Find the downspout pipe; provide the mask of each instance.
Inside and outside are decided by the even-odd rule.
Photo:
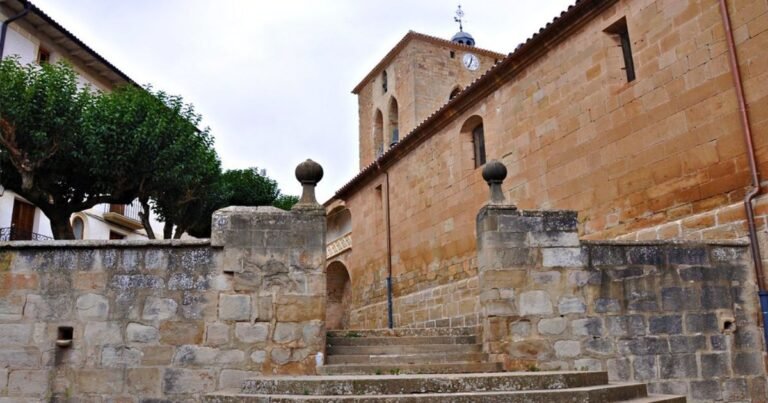
[[[24,18],[28,14],[31,9],[31,3],[25,0],[24,5],[24,9],[18,14],[9,18],[3,22],[0,28],[0,61],[4,55],[4,48],[6,39],[6,35],[7,31],[9,25],[15,21]]]
[[[390,188],[388,171],[381,169],[381,166],[377,160],[377,167],[385,176],[386,191],[385,200],[385,219],[386,241],[387,267],[387,314],[388,328],[390,329],[394,328],[393,307],[393,295],[392,272],[391,230],[390,219],[390,200],[389,196]]]
[[[743,89],[743,84],[739,67],[731,23],[726,0],[719,0],[720,9],[724,27],[728,50],[729,61],[738,103],[740,119],[745,142],[751,177],[751,188],[747,193],[744,200],[744,206],[746,212],[751,252],[757,280],[763,323],[765,345],[768,349],[768,293],[765,286],[765,278],[757,235],[752,200],[762,191],[756,161],[752,131]]]

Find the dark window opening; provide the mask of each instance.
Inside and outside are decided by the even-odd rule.
[[[449,96],[449,100],[451,100],[457,96],[461,91],[461,90],[458,86],[451,91],[451,92]]]
[[[382,73],[382,87],[383,93],[386,93],[388,90],[388,81],[387,72],[385,69]]]
[[[399,140],[399,112],[397,100],[393,97],[390,102],[389,112],[388,116],[388,120],[390,131],[390,147],[395,145]]]
[[[455,58],[455,53],[454,51],[450,51],[450,58],[453,58],[451,59]]]
[[[481,124],[472,129],[472,133],[474,156],[475,168],[479,167],[485,164],[486,160],[485,146],[484,141],[484,132],[483,125]]]
[[[35,210],[35,206],[17,199],[15,199],[12,210],[12,214],[10,234],[9,240],[33,240],[33,233]]]
[[[37,63],[40,64],[49,63],[50,59],[50,51],[49,51],[45,48],[41,46],[38,48]]]
[[[628,30],[626,18],[622,18],[605,30],[605,32],[616,36],[619,42],[619,46],[621,47],[624,65],[623,70],[624,68],[628,82],[633,82],[636,78],[635,70],[631,47],[631,41]]]
[[[74,238],[77,240],[82,240],[84,235],[84,224],[83,219],[79,217],[75,217],[72,223],[73,232],[74,234]]]
[[[109,234],[109,239],[112,240],[121,240],[125,238],[125,235],[114,231],[110,231]]]

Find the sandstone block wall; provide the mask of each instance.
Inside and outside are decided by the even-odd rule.
[[[514,369],[533,369],[607,370],[612,380],[649,383],[651,392],[688,395],[690,401],[766,401],[765,359],[762,332],[758,324],[759,307],[754,276],[748,249],[743,243],[627,242],[582,242],[578,239],[576,212],[552,211],[548,212],[520,211],[513,208],[486,207],[479,213],[477,223],[481,313],[483,324],[484,349]]]
[[[314,374],[315,355],[324,349],[324,213],[288,212],[271,208],[228,208],[215,213],[212,241],[133,241],[15,242],[0,244],[0,398],[39,400],[56,398],[75,398],[79,401],[193,401],[209,391],[238,386],[242,379],[260,374]],[[71,346],[57,346],[56,341],[66,337],[67,328],[72,330]]]

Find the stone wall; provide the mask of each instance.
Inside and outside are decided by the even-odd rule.
[[[758,325],[759,310],[755,280],[748,249],[743,242],[582,242],[578,239],[576,212],[552,211],[518,211],[513,207],[488,206],[479,213],[477,221],[479,278],[485,351],[504,361],[509,369],[534,369],[607,370],[612,380],[649,383],[651,392],[688,395],[690,401],[766,401],[765,359],[762,330]]]
[[[314,374],[316,354],[324,349],[325,284],[324,267],[325,216],[322,209],[303,209],[287,212],[269,207],[252,208],[234,207],[218,211],[214,216],[212,241],[135,241],[14,242],[0,244],[0,398],[26,398],[33,400],[74,397],[81,401],[189,401],[218,389],[237,386],[243,378],[260,374]]]

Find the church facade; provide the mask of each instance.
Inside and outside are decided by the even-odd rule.
[[[765,257],[768,198],[760,191],[750,202],[754,220],[748,219],[744,199],[768,170],[768,60],[764,50],[768,40],[768,4],[761,0],[727,1],[728,18],[717,1],[580,0],[507,56],[468,45],[410,32],[355,88],[360,110],[360,171],[325,204],[328,212],[329,306],[335,308],[335,326],[355,328],[398,327],[453,327],[477,324],[480,305],[477,284],[475,217],[487,198],[487,186],[480,175],[485,161],[500,160],[510,172],[502,187],[507,200],[522,209],[568,209],[578,211],[580,238],[595,240],[756,240]],[[740,111],[740,88],[735,84],[728,38],[732,36],[747,118]],[[392,295],[392,319],[387,318],[387,294]],[[753,146],[745,143],[745,121]],[[751,238],[749,221],[756,230]]]

